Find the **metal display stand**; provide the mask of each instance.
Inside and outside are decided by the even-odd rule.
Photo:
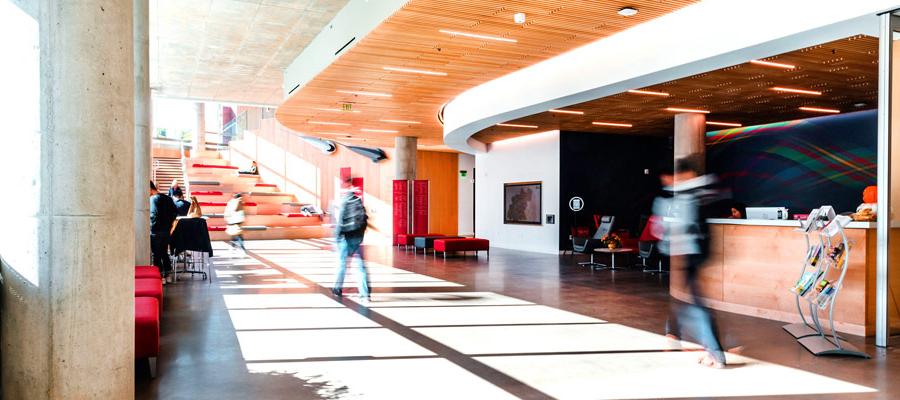
[[[805,234],[807,249],[800,276],[792,291],[796,297],[797,310],[802,322],[786,325],[782,328],[796,338],[800,344],[815,355],[843,355],[870,358],[868,354],[860,351],[837,334],[834,325],[834,312],[835,304],[848,268],[851,247],[843,228],[850,222],[849,217],[836,216],[832,206],[823,206],[812,211],[809,218],[801,224],[799,231]],[[803,314],[804,304],[808,307],[807,315]],[[827,321],[822,321],[822,315],[827,313]]]

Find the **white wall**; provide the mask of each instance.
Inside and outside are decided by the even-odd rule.
[[[474,235],[474,207],[475,177],[474,173],[475,165],[475,157],[468,154],[460,154],[458,158],[458,171],[466,171],[466,177],[459,177],[458,188],[458,234],[463,236]]]
[[[559,247],[559,238],[558,225],[519,225],[503,223],[503,183],[542,181],[542,219],[548,214],[559,215],[560,131],[551,131],[492,144],[489,152],[475,155],[476,180],[475,185],[476,196],[475,219],[476,237],[490,239],[492,247],[497,247],[527,251],[557,254]]]

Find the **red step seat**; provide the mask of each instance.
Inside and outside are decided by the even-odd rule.
[[[227,205],[227,203],[225,202],[199,202],[198,204],[202,207],[223,207]],[[251,202],[245,202],[243,206],[248,207],[257,206],[257,203]]]
[[[161,308],[163,304],[163,294],[162,279],[148,279],[144,278],[142,279],[135,279],[135,297],[148,297],[155,298]]]
[[[489,255],[489,240],[476,238],[450,238],[446,239],[438,239],[434,241],[434,252],[443,252],[445,257],[447,252],[458,251],[484,251],[488,251]]]
[[[277,185],[276,184],[266,183],[258,183],[254,186],[259,187],[277,187]]]
[[[193,191],[192,190],[191,195],[198,196],[216,196],[223,195],[223,192],[219,191]]]
[[[428,233],[426,234],[397,234],[397,242],[398,248],[400,245],[407,246],[414,246],[414,240],[416,237],[433,236],[440,236],[444,234],[432,233]]]
[[[135,266],[135,279],[161,279],[161,275],[159,269],[155,266],[150,265],[148,266]]]
[[[235,166],[221,165],[196,164],[193,164],[192,167],[197,168],[212,168],[225,169],[238,170],[239,168]]]
[[[156,298],[150,297],[136,297],[134,305],[135,325],[135,330],[134,334],[135,340],[135,359],[148,359],[150,366],[150,370],[151,376],[156,376],[156,359],[159,354],[160,344],[160,327],[159,304]]]
[[[225,231],[227,227],[223,226],[208,226],[208,231],[214,232],[218,232]]]

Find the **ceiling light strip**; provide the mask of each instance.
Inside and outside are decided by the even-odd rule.
[[[743,125],[739,123],[720,122],[712,121],[706,121],[707,126],[708,125],[716,126],[737,127],[742,127]]]
[[[660,96],[662,97],[671,95],[669,94],[670,93],[645,90],[628,90],[627,93],[646,95]]]
[[[446,76],[449,75],[445,72],[433,71],[423,70],[408,68],[396,67],[384,66],[383,69],[388,71],[401,72],[420,74],[426,75],[437,76]]]
[[[630,128],[634,126],[632,124],[624,123],[598,122],[596,121],[591,123],[594,125],[601,126],[617,127]]]
[[[309,124],[323,125],[338,126],[351,126],[351,124],[349,123],[332,122],[320,121],[308,121]]]
[[[362,91],[342,90],[337,90],[338,93],[358,95],[362,96],[383,97],[392,97],[392,94],[387,93],[375,92]]]
[[[442,29],[440,29],[439,32],[449,34],[455,36],[461,36],[465,37],[497,41],[511,43],[516,43],[519,42],[515,39],[501,37],[488,35],[479,34],[464,32]]]
[[[832,109],[816,107],[809,107],[803,106],[805,107],[799,107],[800,110],[812,112],[825,113],[829,113],[836,114],[841,112],[840,110],[836,109]]]
[[[793,65],[762,60],[751,60],[750,63],[758,65],[778,68],[789,69],[795,69],[797,66]]]
[[[550,109],[549,112],[554,113],[564,114],[579,115],[584,115],[584,111],[567,110],[559,109]]]
[[[398,133],[398,131],[394,130],[371,129],[370,129],[365,128],[361,129],[362,132],[377,133]]]
[[[711,112],[706,110],[693,109],[674,107],[669,107],[665,109],[667,110],[666,111],[674,112],[691,113],[697,113],[708,114]]]
[[[498,126],[503,127],[524,128],[531,129],[535,129],[539,128],[539,126],[533,125],[513,124],[505,123],[499,123],[495,125]]]
[[[809,90],[793,88],[780,87],[776,86],[771,88],[771,90],[779,92],[792,93],[802,94],[817,95],[822,95],[822,92],[818,91]]]

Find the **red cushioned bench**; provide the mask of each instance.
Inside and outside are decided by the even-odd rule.
[[[150,297],[156,299],[161,310],[162,309],[163,301],[163,294],[162,279],[151,279],[143,278],[141,279],[135,279],[135,297]]]
[[[135,359],[147,359],[149,364],[151,377],[156,377],[156,361],[159,354],[160,328],[159,305],[155,297],[136,297],[134,305],[135,317]]]
[[[397,234],[397,244],[398,250],[402,244],[406,250],[407,248],[414,245],[414,239],[417,237],[434,236],[438,236],[442,234],[429,233],[427,234]]]
[[[155,266],[150,265],[148,266],[135,266],[135,279],[157,279],[162,280],[161,275],[159,269]]]
[[[446,259],[447,252],[461,251],[464,252],[471,251],[475,251],[477,256],[479,251],[487,251],[487,256],[489,259],[489,240],[476,238],[449,238],[445,239],[436,239],[434,242],[434,247],[435,257],[437,252],[443,252]]]
[[[196,163],[191,166],[194,168],[202,168],[217,169],[221,169],[238,170],[239,168],[240,167],[225,165],[216,165],[202,164]]]

